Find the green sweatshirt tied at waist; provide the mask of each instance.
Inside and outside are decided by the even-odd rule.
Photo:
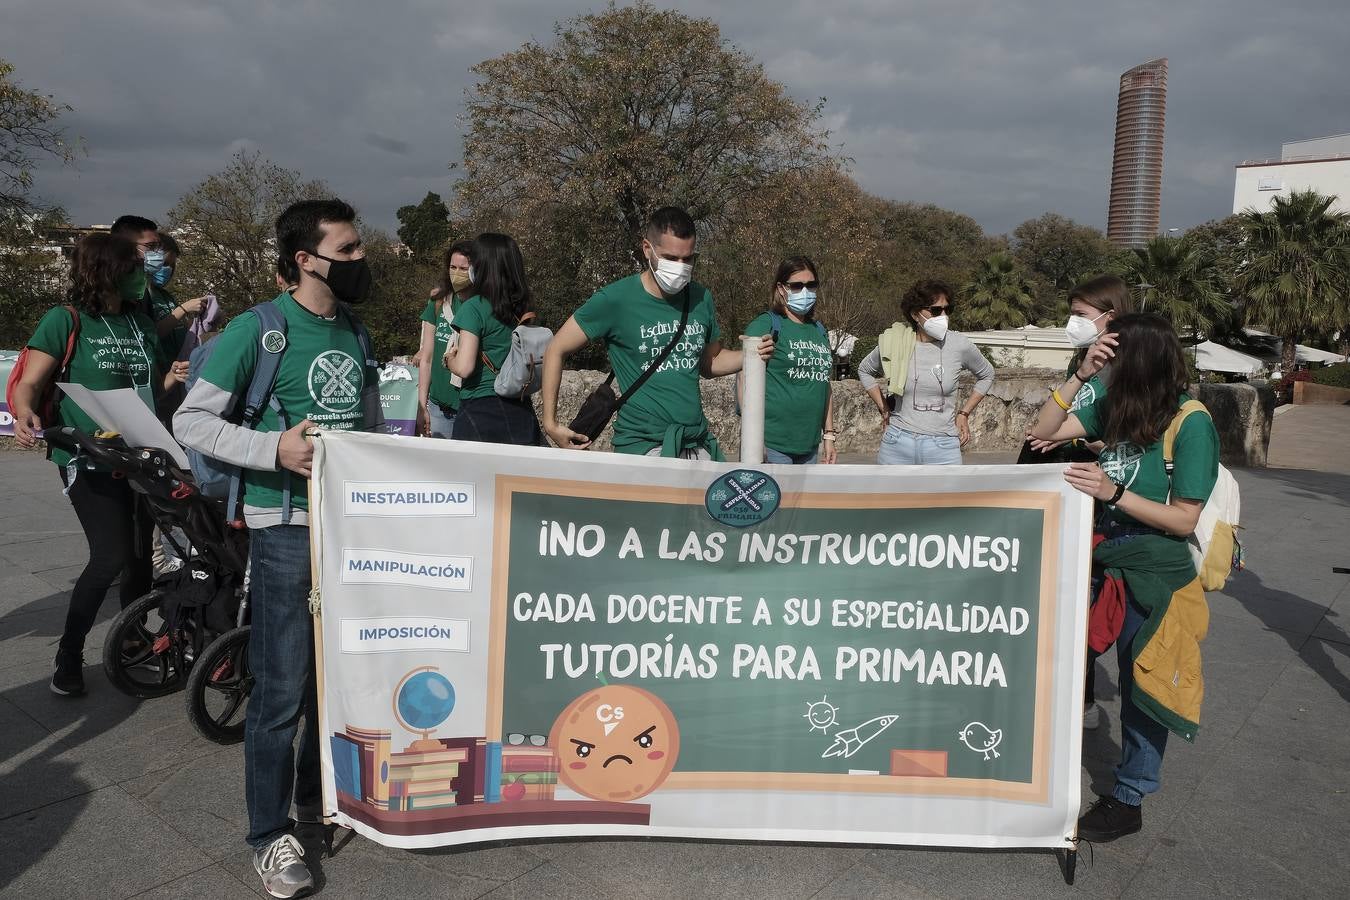
[[[706,418],[701,415],[699,424],[674,423],[648,414],[639,408],[627,404],[620,413],[624,418],[625,427],[622,434],[616,429],[613,441],[614,449],[618,452],[642,455],[660,446],[662,457],[675,458],[685,451],[703,449],[707,451],[715,461],[726,461],[718,441],[709,429]]]
[[[1093,560],[1104,568],[1106,576],[1122,578],[1135,602],[1148,616],[1133,640],[1130,653],[1134,669],[1133,699],[1136,705],[1165,728],[1192,743],[1197,733],[1204,690],[1199,643],[1207,634],[1209,611],[1185,540],[1163,535],[1144,534],[1125,541],[1101,543],[1094,551]]]

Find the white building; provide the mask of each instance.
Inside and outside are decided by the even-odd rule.
[[[1063,328],[1041,328],[1029,325],[1019,329],[973,332],[963,332],[984,354],[996,368],[1041,368],[1065,370],[1076,349],[1070,343]]]
[[[1321,138],[1283,143],[1280,159],[1243,162],[1236,166],[1233,212],[1238,213],[1252,207],[1262,212],[1270,210],[1274,196],[1287,196],[1294,190],[1314,190],[1321,194],[1339,197],[1335,209],[1350,212],[1350,133]]]

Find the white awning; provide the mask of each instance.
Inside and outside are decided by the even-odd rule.
[[[1196,366],[1199,370],[1248,375],[1255,374],[1265,369],[1265,364],[1259,359],[1210,341],[1206,341],[1194,346]]]

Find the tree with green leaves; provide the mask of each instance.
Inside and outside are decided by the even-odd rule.
[[[962,327],[995,330],[1021,327],[1032,322],[1036,303],[1036,297],[1025,272],[1015,258],[1007,251],[998,251],[982,260],[968,284],[964,287],[957,312]]]
[[[417,257],[436,258],[450,242],[451,228],[449,209],[439,194],[429,191],[419,204],[401,206],[395,214],[400,224],[397,230],[398,237]]]
[[[170,226],[185,250],[175,275],[175,284],[190,295],[214,293],[227,314],[233,315],[276,293],[276,265],[275,220],[291,202],[329,197],[332,191],[320,180],[304,180],[299,172],[277,166],[257,151],[239,150],[223,170],[208,177],[181,197],[169,213]]]
[[[1279,336],[1282,346],[1282,371],[1287,374],[1294,372],[1297,343],[1318,330],[1329,330],[1350,321],[1347,292],[1350,287],[1350,215],[1331,210],[1337,199],[1310,190],[1292,192],[1288,197],[1274,196],[1269,211],[1247,210],[1240,214],[1246,232],[1245,261],[1237,276],[1236,285],[1247,300],[1248,323]]]
[[[1010,237],[1010,249],[1038,287],[1037,321],[1060,321],[1067,316],[1066,294],[1075,284],[1098,274],[1119,272],[1122,265],[1121,252],[1097,229],[1079,224],[1059,214],[1047,212],[1038,218],[1027,220],[1016,227]]]
[[[72,163],[76,159],[78,146],[69,142],[58,120],[72,107],[56,100],[52,96],[25,89],[13,76],[15,66],[0,58],[0,208],[17,211],[29,209],[33,203],[30,195],[35,167],[44,160],[54,160],[63,165]]]
[[[455,218],[512,232],[535,265],[550,274],[537,279],[545,306],[554,301],[572,307],[596,288],[641,266],[638,248],[643,226],[652,211],[668,203],[684,207],[704,229],[716,227],[729,207],[763,187],[773,177],[835,164],[819,122],[821,106],[798,103],[750,57],[724,40],[715,21],[657,8],[644,0],[629,6],[614,6],[558,23],[549,43],[533,42],[474,66],[478,81],[466,94],[468,123]]]
[[[1127,259],[1126,281],[1132,284],[1145,284],[1141,301],[1144,310],[1157,313],[1169,319],[1180,336],[1196,344],[1231,310],[1231,304],[1220,285],[1214,259],[1204,248],[1190,245],[1183,239],[1160,235],[1153,238],[1143,247],[1133,249]]]

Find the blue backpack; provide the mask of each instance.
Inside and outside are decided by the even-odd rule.
[[[257,361],[247,391],[227,420],[252,430],[256,428],[265,410],[270,407],[276,414],[279,428],[284,430],[291,426],[274,392],[275,383],[286,347],[287,324],[281,308],[273,301],[255,305],[248,311],[259,320],[259,349]],[[240,467],[216,459],[189,447],[186,452],[194,479],[201,494],[208,497],[227,499],[227,520],[232,520],[239,514],[242,497],[242,472]],[[184,386],[190,392],[216,345],[215,339],[193,348],[189,358],[189,372]],[[372,342],[363,324],[344,304],[339,308],[348,318],[356,335],[368,367],[376,367]],[[283,469],[283,524],[289,524],[291,517],[291,495],[290,472]]]
[[[740,402],[740,385],[741,373],[737,372],[733,387],[733,395],[734,413],[739,417],[742,413]],[[776,345],[780,334],[782,317],[776,312],[770,311],[771,321],[771,331],[773,339]],[[828,333],[822,321],[816,320],[815,323],[821,335],[825,337],[828,344]]]

